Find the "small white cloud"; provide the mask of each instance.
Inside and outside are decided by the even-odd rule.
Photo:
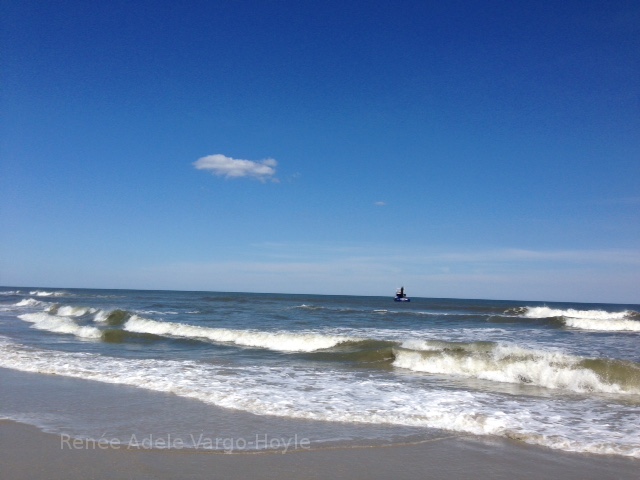
[[[382,201],[376,201],[374,204],[374,205],[379,206],[386,206],[386,202]]]
[[[253,177],[258,179],[263,182],[267,180],[278,181],[274,176],[276,172],[277,160],[269,158],[258,162],[249,160],[237,159],[231,158],[221,154],[216,154],[203,157],[193,163],[196,169],[210,171],[212,174],[229,178]]]

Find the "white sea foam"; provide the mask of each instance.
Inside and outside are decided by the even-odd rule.
[[[609,331],[613,332],[620,331],[640,332],[640,321],[629,319],[609,319],[605,320],[585,318],[565,318],[565,325],[573,328],[586,330]]]
[[[73,306],[62,306],[60,307],[52,307],[52,312],[54,309],[56,314],[60,316],[71,317],[79,317],[88,314],[95,313],[97,310],[93,308]]]
[[[596,310],[554,309],[547,307],[527,307],[524,312],[524,317],[529,318],[543,318],[562,317],[566,326],[578,329],[606,331],[640,331],[640,321],[629,318],[636,313],[631,311],[613,312],[609,312],[602,310]]]
[[[95,313],[94,317],[94,321],[98,323],[102,323],[106,322],[111,312],[109,311],[101,310],[97,310]]]
[[[321,306],[316,306],[304,304],[301,305],[296,307],[292,307],[294,308],[312,310],[322,310],[326,308]]]
[[[604,320],[623,319],[629,315],[630,311],[616,312],[609,312],[602,310],[595,310],[555,309],[544,306],[545,307],[527,307],[524,316],[528,318],[538,318],[563,317],[582,319]]]
[[[31,298],[27,298],[29,299],[24,299],[14,304],[14,306],[21,307],[36,307],[40,306],[45,305],[44,302]]]
[[[101,331],[95,327],[87,326],[81,326],[76,323],[70,318],[53,315],[43,312],[39,312],[20,315],[17,317],[23,320],[32,323],[32,328],[43,330],[55,333],[68,334],[72,334],[80,338],[95,339],[101,337]]]
[[[241,330],[204,327],[172,322],[161,322],[144,318],[134,315],[124,324],[124,329],[132,332],[153,334],[157,335],[209,340],[216,342],[227,342],[244,346],[264,348],[278,351],[293,352],[307,352],[329,348],[346,341],[354,339],[342,336],[325,335],[305,332],[268,332],[252,330]]]
[[[594,392],[638,395],[640,391],[638,383],[626,385],[606,381],[593,370],[582,365],[584,358],[557,352],[526,349],[517,346],[480,342],[476,344],[457,344],[433,341],[407,341],[395,353],[394,366],[414,371],[438,374],[470,377],[497,382],[516,383],[524,383],[554,389],[562,389],[580,393]]]
[[[56,291],[52,292],[46,291],[32,291],[31,290],[30,295],[44,297],[58,297],[67,295],[67,293],[66,292]]]
[[[357,372],[324,368],[260,366],[230,367],[187,361],[115,358],[91,353],[71,353],[28,348],[0,337],[0,367],[44,374],[53,374],[166,392],[211,404],[255,413],[314,420],[402,425],[445,429],[451,431],[484,435],[498,435],[559,449],[583,452],[624,455],[640,458],[640,441],[637,437],[637,426],[640,422],[640,413],[621,404],[587,399],[570,402],[553,398],[522,397],[516,402],[510,397],[481,392],[441,390],[421,383],[397,381],[379,373],[363,376]]]

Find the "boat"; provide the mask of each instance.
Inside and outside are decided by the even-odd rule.
[[[405,295],[404,291],[404,287],[400,287],[396,292],[396,296],[394,297],[394,301],[399,302],[410,302],[410,298]]]

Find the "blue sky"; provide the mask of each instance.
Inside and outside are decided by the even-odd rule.
[[[2,3],[1,56],[0,285],[28,286],[174,289],[337,294],[390,295],[402,284],[412,296],[640,303],[640,7],[633,1],[392,1],[349,1],[21,2],[9,0]]]

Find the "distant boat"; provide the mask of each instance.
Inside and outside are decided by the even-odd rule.
[[[399,302],[410,302],[410,298],[405,295],[403,286],[396,291],[396,295],[395,296],[394,301]]]

